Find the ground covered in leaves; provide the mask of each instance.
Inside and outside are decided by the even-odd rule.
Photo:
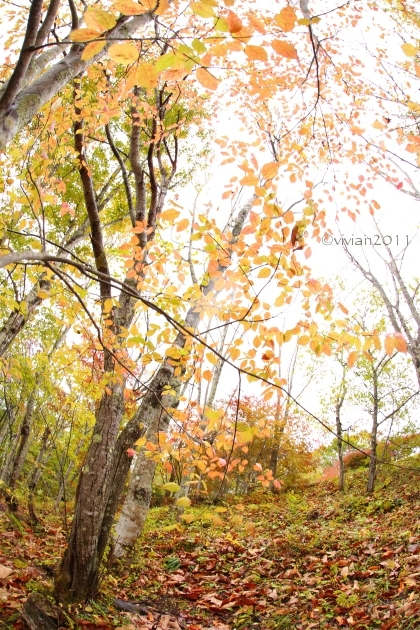
[[[364,494],[366,471],[358,471],[350,478],[348,491],[343,495],[338,492],[335,480],[321,482],[300,492],[273,496],[262,491],[245,498],[237,497],[217,506],[203,505],[188,511],[197,519],[180,529],[170,529],[176,521],[176,515],[166,506],[153,508],[147,531],[136,552],[123,564],[104,569],[100,597],[64,614],[60,627],[92,629],[217,630],[250,629],[269,630],[322,628],[367,628],[411,630],[420,627],[420,496],[417,473],[387,469],[381,473],[376,494],[370,498]],[[5,628],[22,630],[26,627],[18,613],[30,591],[51,594],[53,573],[65,546],[65,528],[59,515],[38,508],[41,524],[32,528],[25,523],[25,511],[21,509],[19,522],[9,515],[0,503],[0,618]]]

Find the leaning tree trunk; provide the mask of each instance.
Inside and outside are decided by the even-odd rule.
[[[3,325],[0,331],[0,357],[4,355],[15,338],[36,311],[38,307],[42,303],[43,298],[38,296],[40,291],[48,291],[51,284],[46,278],[42,278],[28,293],[23,300],[26,306],[25,311],[13,311],[9,316]]]
[[[29,396],[26,409],[25,415],[20,433],[20,439],[13,465],[9,481],[9,489],[12,493],[9,498],[8,502],[11,510],[17,511],[18,505],[13,492],[20,476],[25,462],[29,447],[29,438],[31,430],[35,406],[35,388]]]
[[[367,489],[368,493],[373,493],[375,485],[377,470],[377,443],[378,421],[378,389],[377,374],[374,372],[373,379],[373,401],[372,424],[370,447],[371,447],[369,469]]]
[[[150,504],[152,491],[152,483],[157,463],[152,457],[148,457],[143,449],[137,456],[132,473],[131,480],[121,513],[115,529],[115,544],[113,553],[116,558],[124,555],[126,547],[132,547],[139,535],[143,530]],[[156,395],[150,397],[141,404],[141,412],[142,416],[151,418],[147,433],[148,441],[155,444],[159,443],[159,432],[167,432],[170,421],[168,410],[177,404],[177,395],[162,396],[160,401]],[[179,379],[172,378],[171,386],[176,392],[181,384]],[[169,366],[164,366],[167,373]]]
[[[32,523],[37,524],[38,519],[35,513],[33,501],[33,495],[34,491],[42,473],[42,464],[46,454],[51,432],[48,426],[44,431],[41,442],[41,447],[38,454],[30,480],[28,486],[28,509]]]
[[[116,542],[113,553],[117,557],[123,556],[141,534],[149,508],[152,489],[152,483],[156,465],[154,461],[146,458],[144,453],[139,453],[130,479],[128,491],[121,514],[116,526]],[[150,422],[148,432],[149,441],[157,442],[158,436],[153,434],[153,428],[163,431],[167,430],[170,420],[169,415],[162,413],[162,405],[151,408],[148,402],[145,398],[139,409],[140,418],[144,414]],[[253,204],[254,196],[240,211],[232,227],[232,236],[230,244],[232,247],[236,243]],[[213,272],[207,284],[201,286],[201,293],[204,299],[213,290],[218,276],[222,277],[228,267],[219,264],[218,273]],[[197,330],[200,317],[200,313],[195,304],[188,311],[185,318],[185,327],[193,332]],[[173,367],[168,373],[168,379],[167,386],[177,392],[181,385],[181,376],[173,377]],[[174,348],[183,348],[187,340],[187,333],[180,331],[174,343]],[[222,256],[226,258],[226,247]],[[170,407],[175,406],[174,400]],[[151,388],[155,389],[152,381]]]

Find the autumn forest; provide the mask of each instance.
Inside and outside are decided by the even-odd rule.
[[[124,630],[262,630],[364,628],[411,630],[420,627],[420,419],[420,275],[418,266],[420,182],[420,6],[408,0],[275,0],[268,2],[241,0],[0,0],[0,621],[8,630],[111,629]]]

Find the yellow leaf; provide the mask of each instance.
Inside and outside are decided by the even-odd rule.
[[[279,11],[281,12],[275,16],[276,23],[284,32],[288,32],[292,31],[296,23],[297,19],[295,12],[292,7],[288,6]]]
[[[217,513],[225,513],[227,510],[227,508],[225,507],[218,507],[213,510]]]
[[[218,362],[218,358],[214,353],[208,352],[206,355],[206,359],[211,363],[215,366]]]
[[[253,439],[253,431],[251,427],[247,423],[243,422],[238,422],[236,428],[236,440],[239,446],[242,446],[249,442]]]
[[[146,89],[152,89],[158,86],[159,73],[155,66],[150,63],[143,63],[138,66],[136,70],[136,76],[135,80],[138,87],[143,87]]]
[[[149,10],[145,7],[141,5],[130,0],[117,0],[113,5],[114,8],[119,11],[124,15],[137,15],[145,13]]]
[[[262,176],[266,179],[270,179],[274,178],[277,174],[279,169],[279,164],[276,162],[271,162],[264,165],[263,166],[261,172]]]
[[[407,103],[407,107],[412,111],[417,114],[420,113],[420,104],[411,101]]]
[[[110,46],[109,50],[109,54],[112,60],[120,64],[127,65],[133,63],[137,60],[139,56],[139,52],[135,45],[130,43],[123,43]]]
[[[175,529],[179,530],[181,529],[179,524],[171,524],[173,525],[166,526],[161,528],[161,531],[169,532],[175,530]]]
[[[41,290],[39,290],[37,294],[37,298],[38,297],[42,299],[47,299],[49,297],[49,293],[45,291]]]
[[[255,523],[251,522],[246,522],[244,528],[245,526],[245,530],[249,536],[254,537],[256,532],[256,528]]]
[[[349,353],[348,360],[347,362],[349,367],[351,368],[355,364],[357,357],[357,353],[354,351],[353,351]]]
[[[162,485],[161,488],[163,490],[170,491],[168,492],[174,493],[179,491],[180,490],[180,486],[174,482],[169,482],[167,483]]]
[[[180,518],[186,522],[188,524],[192,523],[193,522],[195,517],[191,514],[182,514]]]
[[[406,56],[412,57],[416,56],[419,50],[417,47],[412,44],[408,43],[406,43],[401,45],[401,47],[403,51]]]
[[[188,228],[189,224],[189,220],[185,218],[186,219],[182,219],[178,224],[176,230],[178,232],[180,232]]]
[[[270,267],[263,267],[259,272],[257,277],[260,278],[266,278],[270,276],[272,271]]]
[[[84,28],[80,28],[75,30],[70,33],[69,38],[72,41],[79,43],[87,42],[96,38],[100,37],[102,31],[98,31],[93,29]]]
[[[211,90],[215,90],[218,86],[219,80],[207,70],[204,68],[199,68],[196,72],[196,77],[200,84],[204,87]]]
[[[280,55],[286,58],[290,59],[294,59],[298,60],[298,55],[296,50],[294,46],[283,40],[273,40],[272,44],[272,48]]]
[[[88,60],[92,58],[100,52],[104,47],[106,45],[106,41],[95,41],[87,44],[82,53],[81,58],[83,60]]]
[[[215,17],[216,14],[215,14],[214,10],[209,4],[205,3],[200,3],[194,2],[192,3],[191,3],[190,7],[194,14],[204,18],[208,18]]]
[[[222,519],[216,514],[215,514],[212,516],[212,520],[213,524],[215,527],[219,527],[223,526],[224,523]]]
[[[160,213],[159,218],[165,221],[173,221],[179,217],[180,213],[181,212],[175,209],[169,209]]]
[[[268,58],[266,50],[262,47],[261,46],[247,45],[245,48],[245,53],[250,60],[254,60],[267,61]]]
[[[176,504],[177,506],[185,508],[189,507],[191,504],[191,500],[187,497],[185,496],[178,499],[177,498]]]
[[[83,16],[84,21],[87,27],[94,30],[107,31],[113,28],[116,24],[116,20],[114,16],[106,11],[92,7],[86,10]]]

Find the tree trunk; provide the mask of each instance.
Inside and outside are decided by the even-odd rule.
[[[4,355],[15,338],[35,312],[44,299],[38,296],[39,290],[48,291],[50,287],[50,281],[46,279],[41,279],[41,281],[32,288],[22,301],[26,306],[24,313],[21,311],[13,311],[3,325],[0,331],[0,357]]]
[[[133,446],[138,439],[144,434],[153,418],[153,413],[148,417],[146,409],[153,410],[155,405],[161,401],[163,388],[167,385],[172,375],[172,369],[163,365],[158,371],[150,386],[149,390],[138,409],[122,431],[117,441],[111,476],[111,487],[103,521],[98,547],[98,555],[102,558],[108,542],[115,515],[123,494],[126,481],[133,459],[127,453],[127,449]]]
[[[337,448],[339,464],[339,487],[340,491],[344,491],[345,487],[345,472],[343,452],[342,431],[342,426],[341,419],[339,411],[336,414],[336,419],[337,441],[338,439]]]
[[[115,530],[115,544],[113,552],[115,557],[123,556],[127,547],[132,547],[143,530],[150,504],[152,489],[152,483],[157,464],[155,460],[147,456],[143,449],[136,458],[126,498],[118,521]],[[138,413],[142,419],[149,420],[147,432],[148,441],[158,445],[159,432],[167,432],[170,421],[170,415],[166,412],[177,404],[177,395],[161,395],[149,392],[143,400]],[[160,394],[165,385],[170,385],[173,390],[178,391],[180,384],[180,379],[173,377],[173,368],[165,364],[159,371],[151,385],[151,389],[157,391],[155,380],[160,384]]]
[[[379,403],[378,396],[378,377],[375,372],[373,375],[373,400],[372,425],[370,447],[371,447],[367,491],[369,494],[374,492],[377,470],[377,463],[376,459],[377,455],[377,442],[378,420]]]
[[[46,70],[42,66],[40,76],[31,76],[31,69],[37,68],[36,63],[31,64],[22,82],[23,88],[16,96],[7,110],[0,113],[0,149],[4,149],[11,141],[15,135],[29,123],[41,108],[65,86],[81,73],[101,58],[107,51],[109,44],[119,37],[129,39],[136,31],[153,20],[153,13],[146,13],[127,19],[123,19],[109,32],[111,36],[110,41],[99,53],[89,60],[82,60],[84,45],[73,45],[68,54]],[[63,45],[58,50],[63,51]]]
[[[92,438],[80,476],[76,493],[76,507],[67,549],[64,554],[60,567],[56,576],[55,589],[60,602],[82,601],[94,594],[97,589],[100,559],[98,552],[98,543],[108,497],[109,480],[112,467],[115,446],[124,406],[123,391],[125,385],[117,384],[112,387],[111,393],[105,392],[99,406]]]
[[[44,460],[51,432],[48,426],[43,433],[41,447],[37,457],[35,465],[28,486],[29,493],[28,496],[28,509],[31,519],[34,524],[38,522],[34,509],[33,500],[33,494],[42,472],[42,468],[41,466]]]
[[[35,406],[35,390],[33,390],[29,396],[24,419],[21,429],[21,436],[14,463],[10,478],[9,485],[11,489],[14,489],[19,478],[25,461],[29,446],[29,437],[32,426],[32,424]]]

